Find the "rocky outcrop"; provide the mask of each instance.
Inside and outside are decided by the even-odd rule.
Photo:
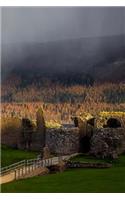
[[[101,157],[104,158],[106,157],[113,158],[113,159],[118,157],[118,155],[124,152],[125,152],[125,132],[124,128],[100,128],[95,130],[93,135],[91,139],[90,153],[97,157]]]
[[[75,153],[79,151],[79,129],[74,127],[75,128],[67,128],[61,127],[63,128],[53,128],[47,129],[46,134],[46,144],[50,150],[50,152],[61,155],[71,154]]]

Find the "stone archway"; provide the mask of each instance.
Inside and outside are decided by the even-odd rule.
[[[90,141],[93,134],[95,123],[95,118],[93,117],[89,117],[89,119],[84,118],[84,119],[74,116],[76,117],[72,117],[72,119],[74,122],[75,127],[78,127],[79,129],[79,152],[84,153],[88,153],[90,150]]]
[[[90,151],[90,137],[88,136],[83,136],[85,137],[80,138],[80,147],[79,151],[82,153],[86,153]]]
[[[83,135],[85,134],[81,135],[80,140],[80,152],[84,153],[88,153],[90,151],[90,147],[91,143],[90,141],[93,134],[94,128],[94,118],[92,119],[87,121],[86,124],[86,131],[85,135]]]
[[[106,127],[111,128],[117,128],[121,127],[121,122],[116,118],[110,118],[107,120],[107,124]]]

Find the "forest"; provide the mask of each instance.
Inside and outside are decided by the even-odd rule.
[[[75,115],[79,115],[81,113],[85,112],[89,112],[93,114],[97,114],[98,112],[105,111],[125,111],[125,84],[123,83],[115,84],[111,83],[95,84],[93,86],[81,85],[64,86],[64,85],[50,83],[49,81],[46,81],[44,87],[33,84],[28,86],[25,88],[18,87],[19,80],[13,79],[13,84],[10,84],[10,82],[2,87],[2,97],[3,101],[2,106],[2,117],[12,117],[17,116],[21,118],[25,116],[33,120],[36,118],[35,114],[38,108],[41,106],[43,107],[47,121],[55,121],[61,123],[66,123],[71,121],[71,116]]]

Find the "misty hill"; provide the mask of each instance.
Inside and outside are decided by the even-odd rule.
[[[16,44],[11,44],[11,46],[3,45],[2,58],[2,75],[5,79],[5,81],[11,76],[16,76],[22,79],[22,84],[26,85],[37,81],[40,82],[44,82],[44,78],[51,79],[52,82],[57,81],[66,84],[78,83],[81,84],[93,84],[93,82],[107,82],[120,82],[125,80],[125,35],[120,35],[116,36],[112,36],[89,38],[83,38],[66,40],[49,42],[43,43],[30,43],[18,45]]]

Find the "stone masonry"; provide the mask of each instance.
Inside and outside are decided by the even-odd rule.
[[[90,153],[97,157],[101,157],[103,158],[107,157],[112,158],[117,158],[119,154],[124,153],[125,151],[125,129],[123,128],[100,128],[95,130],[93,135],[91,139],[91,143],[90,148],[91,146]]]
[[[102,126],[98,127],[97,119],[95,124],[95,118],[90,116],[90,118],[86,120],[84,119],[75,118],[74,126],[62,126],[59,128],[46,128],[42,109],[39,109],[37,113],[36,124],[32,123],[27,119],[22,119],[22,120],[15,118],[7,119],[3,119],[2,122],[1,139],[1,143],[10,146],[14,148],[32,150],[39,151],[43,156],[43,150],[45,146],[47,147],[50,152],[50,154],[63,155],[71,154],[79,152],[84,153],[89,153],[97,157],[105,158],[103,157],[117,158],[121,154],[125,152],[125,127],[121,120],[111,117],[103,122]]]
[[[66,128],[62,127],[64,128],[55,128],[47,129],[46,134],[46,144],[50,150],[51,153],[54,153],[62,155],[71,154],[75,153],[79,151],[79,129],[74,127],[72,128]]]

